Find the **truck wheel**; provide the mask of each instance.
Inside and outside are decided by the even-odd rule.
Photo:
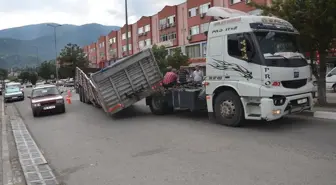
[[[333,92],[335,92],[336,94],[336,84],[334,84],[333,87]]]
[[[236,127],[241,126],[242,124],[245,120],[244,114],[244,110],[239,96],[234,92],[230,91],[226,91],[221,93],[216,97],[215,102],[214,109],[215,107],[215,113],[216,119],[219,124],[222,124],[227,126]]]
[[[150,104],[149,106],[152,113],[156,115],[163,115],[173,111],[172,108],[168,107],[167,103],[165,102],[164,97],[160,96],[154,96],[150,97]]]

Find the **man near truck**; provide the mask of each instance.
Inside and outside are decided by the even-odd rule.
[[[172,70],[167,72],[164,77],[163,80],[163,86],[167,87],[171,87],[176,84],[177,80],[178,77],[176,73],[176,69],[174,67]]]

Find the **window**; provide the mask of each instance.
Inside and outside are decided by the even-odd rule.
[[[175,32],[173,33],[168,34],[168,40],[171,40],[176,39],[176,33]]]
[[[128,46],[129,50],[132,50],[132,44],[129,44]]]
[[[113,40],[111,39],[109,39],[109,43],[112,44],[113,42]]]
[[[103,41],[102,43],[102,47],[106,46],[105,45]]]
[[[165,34],[160,36],[160,42],[162,42],[170,40],[176,39],[176,33],[175,32],[173,33]]]
[[[131,32],[129,30],[128,34],[128,38],[131,38]]]
[[[139,41],[139,48],[142,49],[145,45],[143,40],[141,41]]]
[[[170,15],[167,19],[167,23],[170,24],[174,24],[175,22],[175,15],[171,16]]]
[[[161,35],[160,38],[160,42],[163,42],[168,40],[168,36],[165,34],[163,35]]]
[[[167,19],[165,17],[163,20],[162,18],[159,22],[160,26],[162,25],[166,25],[167,23]]]
[[[186,53],[189,58],[194,58],[201,57],[201,55],[200,44],[196,44],[198,45],[187,46],[186,49]]]
[[[193,17],[197,15],[198,11],[198,7],[193,8],[189,9],[189,17]]]
[[[200,32],[198,24],[197,26],[194,26],[190,28],[190,35],[196,35],[200,33],[199,30]]]
[[[139,27],[141,28],[138,28],[138,34],[142,34],[144,32],[143,27]]]
[[[144,45],[147,46],[151,45],[151,39],[147,39],[146,38],[145,43]]]
[[[200,32],[203,33],[207,31],[208,31],[209,25],[209,23],[203,23],[205,24],[201,24]]]
[[[200,6],[200,11],[199,9],[200,13],[200,14],[207,13],[208,10],[211,6],[211,4],[209,3],[205,4],[204,4]]]
[[[127,48],[125,44],[122,48],[122,51],[125,52],[127,51]]]
[[[126,38],[126,34],[124,32],[122,35],[122,40],[125,40]]]
[[[241,0],[230,0],[231,5],[232,4],[235,4],[243,1]]]
[[[113,43],[116,43],[116,37],[113,37],[112,39]]]
[[[328,76],[332,76],[336,75],[336,68],[332,69],[328,74]]]
[[[150,25],[149,24],[144,27],[145,31],[145,32],[149,32],[150,30]]]
[[[106,55],[105,54],[104,52],[100,52],[100,56],[102,57]]]
[[[246,41],[246,52],[244,53],[239,47],[239,42],[241,42],[239,38],[240,36],[241,38],[241,34],[230,34],[232,35],[228,35],[228,44],[227,42],[228,53],[230,56],[238,58],[247,60],[246,55],[246,53],[251,52],[251,45],[248,40],[244,40]]]

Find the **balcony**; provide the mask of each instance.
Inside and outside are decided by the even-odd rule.
[[[156,45],[158,46],[171,47],[178,45],[177,44],[177,39],[171,39],[173,40],[169,40],[157,43]]]
[[[176,27],[176,23],[174,22],[175,23],[170,23],[159,25],[159,29],[160,31],[163,30],[170,28],[172,28]]]

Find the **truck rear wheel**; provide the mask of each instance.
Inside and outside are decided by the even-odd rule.
[[[156,115],[163,115],[168,113],[173,112],[173,108],[169,107],[166,101],[165,101],[163,96],[154,96],[150,97],[150,102],[149,106],[152,113]]]
[[[221,93],[216,97],[214,106],[215,110],[216,119],[219,124],[222,124],[227,126],[236,127],[241,126],[245,120],[244,111],[240,98],[235,92],[230,91],[226,91]]]

